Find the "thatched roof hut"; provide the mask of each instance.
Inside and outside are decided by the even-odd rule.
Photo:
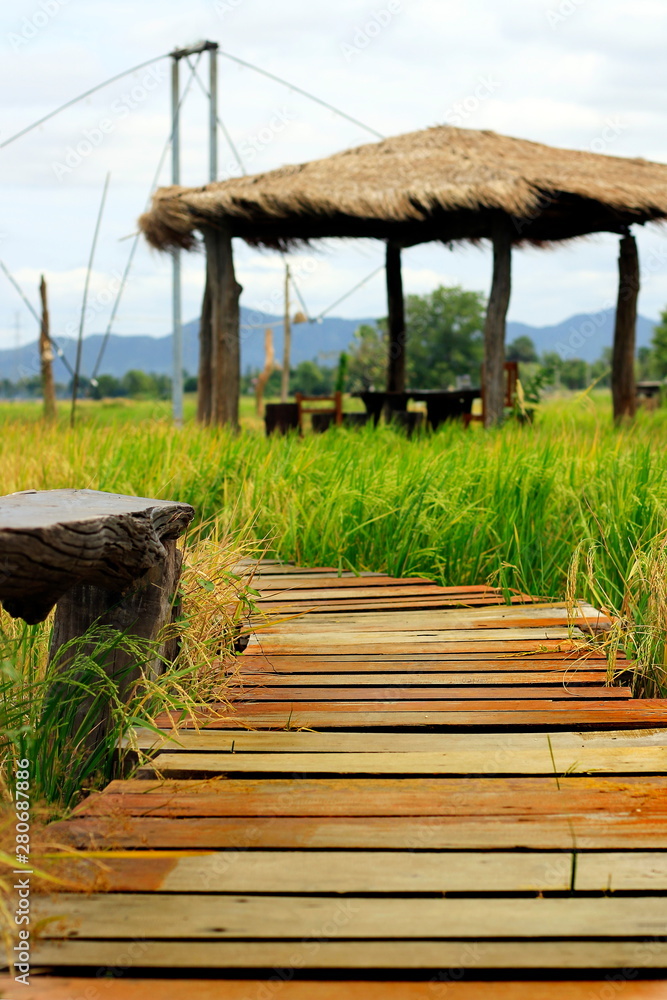
[[[160,189],[139,224],[150,244],[160,249],[193,248],[199,230],[209,249],[209,282],[216,282],[226,268],[232,279],[231,236],[241,237],[250,244],[283,249],[323,237],[371,237],[387,242],[391,355],[389,369],[389,388],[400,389],[404,373],[404,339],[400,277],[400,248],[429,241],[492,240],[494,248],[494,279],[486,331],[487,408],[492,423],[500,413],[505,315],[509,300],[511,246],[526,243],[540,245],[602,231],[616,233],[629,240],[628,226],[667,219],[667,166],[639,159],[627,159],[594,153],[559,149],[490,132],[441,126],[364,145],[320,160],[195,188],[169,187]],[[625,242],[623,285],[626,306],[629,288],[637,283],[636,247]],[[216,279],[212,272],[210,256],[213,247],[222,270]]]

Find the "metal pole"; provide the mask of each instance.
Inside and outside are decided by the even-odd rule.
[[[290,312],[289,289],[290,273],[289,264],[285,263],[284,317],[284,330],[283,353],[281,384],[281,402],[286,402],[289,394],[290,362],[291,346],[291,327]]]
[[[218,91],[217,78],[217,66],[218,48],[217,44],[209,49],[210,71],[210,78],[209,129],[210,143],[209,147],[210,157],[209,177],[211,182],[216,182],[218,173],[218,159],[217,122],[218,112],[217,103]]]
[[[172,251],[173,269],[172,296],[173,340],[172,401],[173,421],[180,427],[183,422],[183,375],[182,318],[181,289],[181,267],[180,250],[176,248]],[[176,185],[180,184],[180,170],[179,73],[179,59],[175,54],[172,58],[172,119],[173,123],[172,142],[172,183]]]

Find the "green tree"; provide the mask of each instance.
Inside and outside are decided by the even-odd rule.
[[[407,380],[409,385],[420,388],[446,388],[455,383],[457,375],[470,375],[475,384],[479,379],[479,370],[483,357],[483,333],[485,301],[482,293],[463,290],[460,286],[448,287],[441,286],[425,296],[410,295],[406,298]],[[387,362],[387,321],[383,318],[375,326],[363,325],[357,331],[350,347],[349,376],[353,388],[384,388],[386,382]]]
[[[479,369],[483,359],[483,333],[485,309],[485,299],[481,292],[466,291],[460,286],[447,287],[441,286],[425,296],[408,296],[406,302],[407,355],[409,382],[419,388],[445,388],[455,383],[457,376],[469,375],[475,384],[479,379]]]
[[[326,395],[332,391],[334,376],[333,369],[321,367],[313,360],[303,360],[290,373],[290,393],[301,392],[307,395]]]
[[[572,390],[582,389],[586,387],[588,383],[588,365],[584,360],[577,358],[563,360],[560,370],[560,380],[563,386]]]
[[[353,390],[367,389],[372,388],[380,390],[385,388],[387,373],[387,348],[386,321],[382,320],[374,327],[364,323],[356,331],[348,353],[348,377]]]
[[[506,354],[507,361],[514,361],[526,363],[530,363],[537,362],[538,357],[534,342],[528,335],[522,335],[513,340],[507,347]]]

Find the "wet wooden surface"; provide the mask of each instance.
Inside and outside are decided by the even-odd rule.
[[[338,576],[330,566],[307,570],[271,563],[245,567],[270,618],[259,616],[248,649],[229,666],[228,701],[208,706],[177,730],[162,716],[162,733],[136,733],[144,761],[133,779],[114,781],[51,829],[62,848],[49,863],[68,881],[68,891],[35,900],[35,918],[48,920],[34,945],[33,961],[52,971],[33,978],[33,997],[54,1000],[80,997],[102,970],[123,967],[122,980],[104,987],[109,1000],[191,996],[196,1000],[273,996],[274,985],[287,1000],[358,998],[393,1000],[438,996],[442,988],[455,1000],[549,1000],[612,995],[640,1000],[667,996],[667,982],[655,978],[667,963],[667,702],[633,699],[623,655],[611,666],[590,637],[601,637],[611,622],[590,605],[557,605],[482,587],[443,588],[423,579],[395,580],[380,574]]]

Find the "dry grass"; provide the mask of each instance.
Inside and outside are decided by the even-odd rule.
[[[159,249],[194,246],[194,230],[226,225],[249,242],[274,247],[330,236],[365,237],[414,241],[476,239],[488,237],[500,211],[511,217],[514,243],[559,240],[605,229],[618,232],[618,227],[667,217],[667,166],[647,161],[562,149],[484,131],[438,126],[350,149],[320,160],[192,188],[166,187],[155,193],[151,210],[140,218],[140,226],[150,244]]]

